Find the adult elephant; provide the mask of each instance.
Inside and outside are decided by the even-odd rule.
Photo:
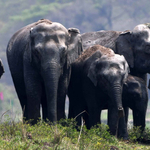
[[[104,47],[99,45],[94,46],[90,47],[85,51],[83,53],[72,65],[72,70],[70,82],[68,90],[69,102],[70,102],[69,109],[69,118],[74,118],[86,109],[88,116],[84,115],[83,116],[88,129],[93,126],[100,122],[100,112],[107,102],[108,106],[108,124],[110,128],[110,132],[114,135],[116,135],[117,127],[119,118],[124,116],[124,113],[122,105],[122,87],[128,75],[129,69],[128,65],[124,57],[116,54],[110,49]],[[80,117],[76,117],[79,124],[80,124]]]
[[[10,40],[7,47],[7,57],[10,70],[13,80],[21,105],[24,115],[24,117],[28,120],[32,119],[31,123],[34,124],[36,123],[40,116],[40,104],[42,104],[43,119],[49,119],[49,121],[54,122],[60,119],[65,117],[65,98],[68,86],[70,75],[70,64],[81,54],[82,50],[81,36],[78,29],[72,28],[67,29],[59,23],[50,21],[45,19],[43,19],[36,22],[28,25],[24,27],[15,33]]]

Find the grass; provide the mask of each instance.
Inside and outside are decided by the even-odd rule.
[[[45,122],[39,121],[36,125],[32,126],[28,124],[21,121],[17,122],[15,122],[8,117],[10,116],[4,115],[4,122],[0,124],[0,149],[3,150],[11,149],[12,150],[23,150],[21,149],[28,150],[39,150],[45,149],[56,150],[101,150],[99,149],[106,150],[104,149],[109,150],[109,149],[114,150],[127,150],[125,149],[131,150],[135,150],[133,149],[139,150],[144,149],[142,150],[150,149],[150,146],[139,143],[143,140],[149,141],[150,139],[150,129],[147,128],[143,134],[140,134],[139,128],[130,129],[129,131],[129,135],[130,139],[128,141],[124,141],[113,136],[109,134],[108,130],[108,126],[104,124],[98,125],[89,130],[88,131],[84,125],[83,125],[77,129],[76,122],[72,119],[73,120],[65,119],[67,120],[62,120],[56,124],[55,125],[50,123],[51,122]],[[141,137],[140,141],[139,137]]]

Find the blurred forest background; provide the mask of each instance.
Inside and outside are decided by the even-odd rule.
[[[21,114],[21,109],[12,81],[7,63],[6,52],[7,43],[13,34],[18,30],[24,26],[37,21],[40,19],[45,18],[50,20],[54,22],[58,22],[62,24],[67,28],[71,27],[75,27],[79,29],[81,33],[92,31],[105,30],[113,30],[120,31],[131,30],[137,25],[143,23],[150,23],[150,2],[146,0],[135,0],[137,1],[129,0],[31,0],[0,0],[0,57],[2,60],[5,68],[5,72],[0,81],[0,117],[8,110],[8,114],[14,117]]]

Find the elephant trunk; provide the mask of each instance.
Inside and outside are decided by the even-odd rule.
[[[118,112],[118,117],[121,118],[119,117],[124,117],[124,110],[122,106],[122,87],[118,84],[114,85],[113,84],[112,93],[112,99],[116,106],[117,106]]]
[[[56,122],[57,120],[57,97],[58,85],[60,73],[60,68],[58,64],[59,63],[50,63],[47,68],[45,65],[42,73],[42,75],[44,80],[44,84],[46,93],[46,97],[47,107],[46,105],[47,114],[46,118],[51,122]]]
[[[124,110],[122,106],[122,89],[120,85],[118,84],[116,84],[112,86],[111,91],[110,99],[111,99],[110,103],[108,107],[108,123],[110,131],[111,134],[113,135],[117,135],[118,125],[119,118],[124,116]]]

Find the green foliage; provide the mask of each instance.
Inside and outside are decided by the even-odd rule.
[[[133,128],[129,130],[129,137],[130,141],[135,142],[140,141],[141,142],[150,143],[150,129],[148,128],[147,128],[142,132],[140,128],[140,126],[138,127],[133,127]]]
[[[134,142],[135,141],[136,141],[140,138],[142,138],[142,133],[140,129],[140,127],[133,127],[133,129],[130,129],[129,132],[129,136],[130,140]]]
[[[142,134],[142,138],[148,140],[150,143],[150,128],[145,128],[144,132]]]
[[[33,19],[38,17],[39,18],[43,18],[43,16],[44,16],[52,11],[54,12],[55,11],[58,9],[60,9],[61,5],[57,3],[49,3],[51,4],[41,5],[42,4],[33,5],[27,9],[24,9],[21,14],[15,16],[11,16],[10,19],[12,19],[14,21],[24,21],[33,20]]]

